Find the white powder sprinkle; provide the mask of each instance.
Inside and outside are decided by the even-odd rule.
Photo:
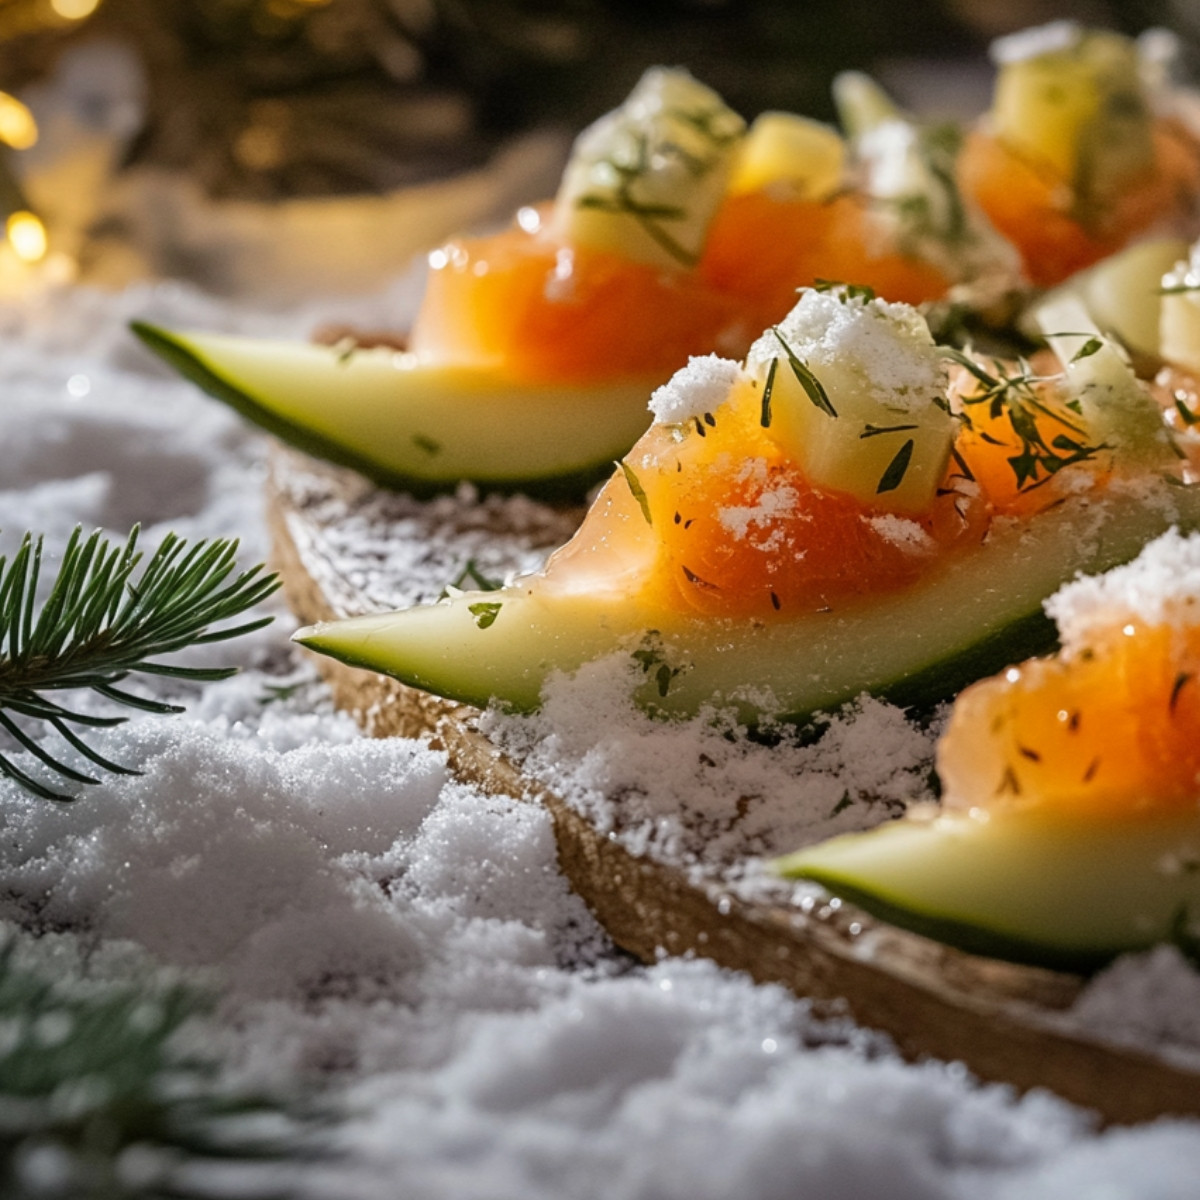
[[[727,398],[731,390],[742,374],[741,367],[737,362],[714,355],[691,356],[686,367],[682,368],[667,382],[654,391],[648,406],[659,424],[677,424],[715,411]]]
[[[1076,21],[1062,19],[1026,29],[995,39],[989,47],[989,56],[998,65],[1019,62],[1070,49],[1076,45],[1082,36],[1082,29]]]
[[[910,553],[929,553],[936,550],[936,543],[919,523],[896,514],[887,513],[864,518],[871,527],[884,538]]]
[[[754,505],[724,507],[718,513],[720,524],[737,540],[744,540],[753,526],[766,527],[783,518],[791,516],[795,513],[799,495],[795,488],[781,481],[773,487],[764,488]]]
[[[778,326],[778,334],[768,330],[751,346],[747,366],[761,366],[785,354],[779,340],[781,335],[793,352],[819,375],[822,366],[854,364],[864,383],[878,401],[900,412],[914,412],[926,407],[933,396],[943,394],[947,380],[946,366],[922,316],[914,307],[877,298],[866,301],[845,297],[835,291],[804,290],[799,301]]]
[[[1064,586],[1044,603],[1047,613],[1057,622],[1065,648],[1083,644],[1094,632],[1131,619],[1150,625],[1173,623],[1181,625],[1200,622],[1200,533],[1184,536],[1172,529],[1146,547],[1134,561],[1099,576],[1083,576]]]

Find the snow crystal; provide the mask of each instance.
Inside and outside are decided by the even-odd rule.
[[[742,373],[739,363],[715,355],[691,356],[687,366],[681,369],[666,383],[657,388],[652,394],[649,405],[656,421],[662,424],[680,423],[715,411],[725,400]]]
[[[915,412],[927,406],[932,396],[943,393],[947,378],[944,362],[920,313],[907,304],[852,297],[837,289],[823,291],[804,289],[797,304],[774,330],[767,331],[751,346],[746,366],[761,366],[782,355],[781,337],[798,357],[819,374],[821,367],[853,364],[876,400],[898,411]]]

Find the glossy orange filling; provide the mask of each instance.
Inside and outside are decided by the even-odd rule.
[[[647,592],[654,601],[672,609],[730,616],[786,617],[833,607],[847,599],[905,587],[951,547],[980,539],[987,526],[987,509],[978,499],[947,490],[922,517],[913,519],[866,506],[845,492],[813,486],[761,428],[759,390],[748,384],[737,387],[732,400],[707,417],[697,417],[681,441],[657,427],[626,459],[643,489],[658,549]]]
[[[492,368],[513,380],[579,382],[628,378],[661,380],[686,363],[689,355],[715,351],[740,356],[761,326],[748,324],[737,297],[715,290],[693,272],[664,270],[591,249],[565,247],[546,236],[514,227],[491,237],[454,240],[432,255],[427,291],[412,333],[411,350],[431,361]]]
[[[867,198],[849,192],[825,201],[804,200],[758,191],[728,197],[716,214],[698,271],[713,286],[738,294],[757,329],[779,322],[795,303],[797,289],[823,279],[868,286],[889,301],[901,301],[915,305],[942,297],[951,282],[932,265],[898,252],[890,243],[890,231],[882,227]]]
[[[1055,392],[1052,379],[1034,381],[1027,387],[1011,386],[1001,403],[988,397],[988,387],[964,370],[954,373],[951,390],[965,419],[955,441],[960,471],[964,468],[995,512],[1029,516],[1061,501],[1065,489],[1077,488],[1081,472],[1088,472],[1088,487],[1104,482],[1111,470],[1111,452],[1091,444],[1078,414],[1069,409]],[[985,368],[997,378],[1011,377],[1017,373],[1011,363],[1005,368],[991,362]],[[1043,355],[1034,361],[1034,371],[1043,366],[1048,373],[1061,367]]]
[[[775,199],[763,191],[727,198],[715,219],[698,268],[673,270],[640,264],[610,253],[562,245],[543,231],[528,232],[516,226],[490,237],[455,239],[431,255],[426,294],[412,332],[410,348],[428,361],[487,367],[516,380],[582,382],[630,378],[664,380],[693,354],[713,352],[740,358],[761,330],[781,320],[794,305],[798,288],[821,278],[868,285],[885,298],[917,304],[944,295],[949,281],[934,267],[886,248],[887,230],[876,228],[868,204],[861,196],[841,196],[827,203]]]
[[[1200,146],[1174,123],[1160,120],[1153,131],[1154,161],[1149,170],[1125,182],[1110,195],[1099,197],[1086,213],[1067,179],[1017,154],[983,130],[970,133],[958,161],[958,178],[963,194],[974,199],[1000,233],[1017,246],[1031,282],[1047,287],[1119,250],[1137,234],[1157,224],[1195,223],[1195,198],[1200,185]]]
[[[1068,656],[1051,660],[1035,660],[972,687],[960,695],[939,749],[938,767],[950,806],[967,807],[1040,803],[1110,815],[1195,807],[1200,789],[1200,629],[1149,626],[1133,621],[1111,628]]]

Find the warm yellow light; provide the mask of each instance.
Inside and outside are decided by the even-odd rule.
[[[21,102],[6,92],[0,92],[0,140],[17,150],[27,149],[36,143],[38,135],[36,123],[30,110]]]
[[[99,5],[100,0],[51,0],[51,5],[57,15],[68,20],[80,20],[91,15]]]
[[[28,263],[35,263],[45,256],[48,246],[46,231],[44,225],[36,215],[27,211],[18,211],[10,214],[6,222],[6,230],[9,242],[18,258]]]

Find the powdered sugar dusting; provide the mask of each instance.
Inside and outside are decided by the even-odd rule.
[[[784,532],[777,524],[796,513],[799,496],[797,489],[785,480],[777,480],[773,483],[768,482],[767,464],[761,459],[748,459],[739,472],[739,480],[744,481],[752,479],[762,486],[754,505],[730,505],[719,510],[718,517],[721,525],[735,540],[744,540],[756,528],[764,530],[775,525],[772,536],[776,539],[782,538]]]
[[[909,553],[933,553],[937,548],[937,544],[921,525],[915,521],[896,514],[878,514],[865,518],[871,527],[884,538]]]
[[[1045,602],[1046,612],[1057,622],[1064,645],[1069,649],[1085,642],[1095,632],[1132,619],[1151,626],[1165,623],[1194,624],[1200,621],[1200,534],[1183,535],[1172,529],[1148,545],[1135,560],[1103,575],[1081,577],[1063,587]]]
[[[732,388],[742,374],[741,367],[737,362],[714,355],[691,356],[687,366],[678,370],[671,379],[653,392],[648,405],[656,421],[662,424],[676,424],[713,412],[726,400]]]
[[[774,331],[765,332],[752,346],[746,363],[761,367],[784,354],[780,341],[781,336],[797,356],[819,374],[821,368],[835,363],[854,366],[877,401],[901,412],[919,412],[946,389],[946,368],[923,317],[910,305],[852,297],[839,290],[818,291],[806,288],[795,306]]]

